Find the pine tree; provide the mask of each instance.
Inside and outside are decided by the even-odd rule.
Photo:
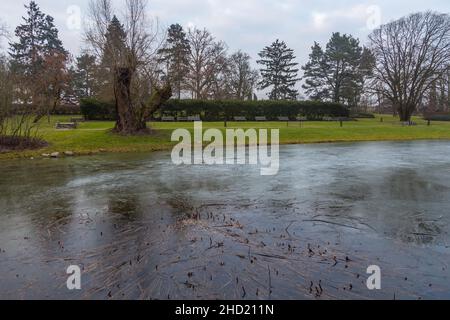
[[[39,6],[32,0],[29,5],[24,7],[27,9],[27,17],[23,17],[23,23],[16,28],[15,34],[18,39],[17,43],[11,43],[10,55],[12,60],[12,64],[14,71],[30,77],[38,75],[42,70],[46,55],[55,54],[60,54],[67,55],[67,53],[58,37],[58,31],[53,22],[53,18],[41,12]]]
[[[167,65],[167,75],[168,79],[176,90],[178,99],[181,99],[182,83],[188,72],[188,57],[190,50],[190,45],[182,26],[178,24],[173,24],[168,28],[167,38],[165,47],[158,52],[161,57],[158,61]]]
[[[311,51],[309,62],[303,67],[305,84],[303,86],[306,92],[311,98],[319,100],[329,100],[339,103],[345,103],[351,106],[356,106],[361,96],[366,78],[370,74],[373,67],[373,58],[369,50],[360,46],[359,41],[350,35],[343,35],[334,32],[324,51],[318,43],[315,43]]]
[[[105,36],[105,43],[102,51],[103,53],[97,76],[99,83],[101,83],[98,93],[99,98],[110,102],[115,95],[115,89],[117,72],[120,67],[128,65],[127,47],[126,42],[127,37],[123,26],[117,17],[114,15],[107,29]]]
[[[107,32],[105,36],[106,40],[105,44],[104,53],[102,60],[102,64],[107,67],[111,69],[115,66],[125,65],[127,62],[127,50],[126,41],[127,37],[125,32],[124,27],[116,16],[114,16],[111,21],[110,25],[108,27]]]
[[[296,100],[298,96],[298,92],[295,88],[295,86],[298,81],[298,70],[296,67],[299,63],[294,62],[295,58],[293,50],[287,47],[286,42],[277,40],[272,45],[264,48],[258,55],[262,58],[256,62],[264,67],[260,70],[262,78],[261,82],[259,84],[262,90],[271,87],[273,87],[268,97],[273,100]]]
[[[98,81],[98,77],[99,67],[96,60],[96,57],[87,53],[85,53],[76,58],[76,68],[72,72],[72,77],[73,87],[74,93],[78,99],[95,96],[98,92],[100,85]]]

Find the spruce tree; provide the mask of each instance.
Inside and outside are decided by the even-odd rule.
[[[159,51],[160,57],[159,61],[167,65],[167,77],[176,91],[178,99],[181,99],[182,83],[188,72],[188,57],[190,50],[190,45],[182,26],[178,24],[172,24],[168,30],[166,44],[164,48]]]
[[[262,89],[272,88],[269,97],[272,100],[296,100],[298,96],[298,92],[295,88],[295,86],[298,81],[298,70],[296,67],[299,63],[294,62],[295,58],[293,50],[287,47],[286,42],[277,40],[272,45],[264,48],[259,54],[261,59],[256,62],[264,67],[260,70],[262,78],[261,82],[259,84]]]
[[[14,71],[27,76],[37,76],[42,70],[45,59],[45,57],[51,54],[62,54],[67,55],[67,53],[58,37],[58,31],[54,24],[52,17],[42,13],[36,2],[31,1],[29,5],[24,7],[27,9],[27,16],[23,18],[23,23],[16,28],[15,33],[18,40],[14,43],[11,43],[10,54]]]
[[[111,69],[114,66],[118,66],[127,64],[127,50],[126,41],[127,37],[125,32],[124,27],[116,16],[114,16],[111,21],[110,25],[108,27],[107,32],[105,36],[106,40],[105,44],[104,53],[102,60],[104,66],[106,66]]]
[[[98,92],[100,86],[98,76],[99,71],[99,67],[96,60],[96,57],[87,53],[85,53],[76,58],[76,68],[72,72],[72,77],[73,89],[74,93],[78,99],[84,98],[91,97],[95,96]]]

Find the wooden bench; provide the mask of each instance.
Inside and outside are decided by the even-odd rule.
[[[161,119],[162,122],[173,122],[175,121],[175,117],[171,116],[163,116]]]
[[[268,119],[264,116],[257,116],[259,117],[255,117],[255,121],[260,122],[268,121],[266,120]]]
[[[57,123],[56,124],[56,129],[59,130],[72,130],[77,128],[77,124],[76,122],[64,123],[59,122]]]
[[[187,120],[187,121],[192,122],[196,122],[201,121],[201,117],[198,115],[194,116],[189,116]]]
[[[244,117],[234,117],[234,121],[239,122],[244,122],[248,120]]]

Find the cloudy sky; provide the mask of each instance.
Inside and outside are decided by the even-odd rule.
[[[185,27],[194,26],[210,30],[216,38],[224,41],[228,44],[230,51],[241,49],[247,52],[255,59],[262,48],[278,38],[283,40],[296,51],[298,63],[304,64],[307,60],[310,48],[315,41],[326,43],[333,31],[352,34],[365,42],[370,31],[379,24],[387,22],[413,12],[431,10],[450,13],[450,2],[446,0],[361,0],[195,0],[149,0],[149,14],[158,18],[162,26],[168,26],[173,23],[179,23]],[[76,55],[84,45],[82,41],[83,23],[77,26],[78,12],[82,18],[86,15],[89,0],[36,0],[42,11],[54,17],[65,47]],[[20,0],[10,1],[0,0],[0,20],[7,24],[12,31],[25,13],[24,5],[30,1]],[[119,10],[124,0],[112,0]],[[3,51],[7,45],[3,43]]]

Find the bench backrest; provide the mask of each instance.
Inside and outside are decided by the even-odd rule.
[[[264,115],[263,117],[255,117],[255,121],[267,121],[267,119]]]

